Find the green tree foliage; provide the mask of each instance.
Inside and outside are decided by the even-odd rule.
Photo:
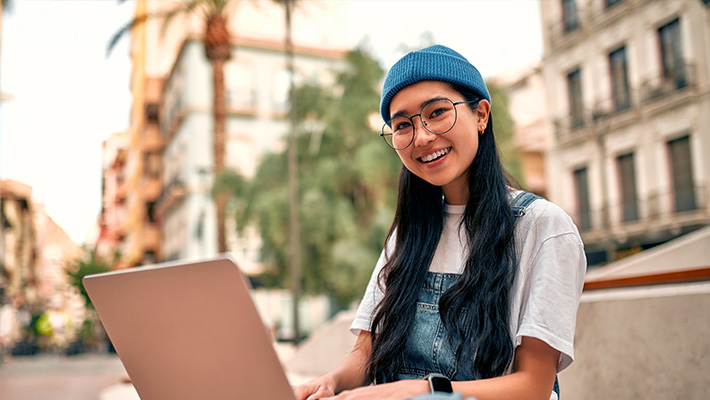
[[[379,138],[377,129],[370,125],[370,121],[378,121],[374,126],[379,128],[379,84],[382,74],[381,66],[362,50],[354,50],[346,56],[346,68],[337,74],[336,83],[328,88],[307,83],[295,89],[296,116],[299,123],[298,140],[303,290],[308,293],[328,293],[342,305],[361,296],[380,251],[393,216],[397,177],[401,164],[395,153]],[[268,270],[261,278],[263,284],[289,286],[287,269],[288,245],[288,190],[286,172],[286,151],[264,157],[252,183],[251,210],[263,239],[262,256]]]
[[[69,277],[69,283],[76,288],[85,300],[85,303],[88,308],[93,309],[91,301],[83,285],[82,280],[84,276],[93,274],[106,272],[110,270],[114,260],[108,260],[96,254],[95,250],[84,247],[84,255],[69,262],[69,264],[66,269],[67,276]],[[119,259],[117,253],[113,259],[115,260]]]

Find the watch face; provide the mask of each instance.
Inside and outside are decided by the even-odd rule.
[[[433,392],[441,392],[452,393],[453,391],[451,383],[448,378],[442,377],[438,377],[434,376],[429,378],[430,382],[431,388]]]

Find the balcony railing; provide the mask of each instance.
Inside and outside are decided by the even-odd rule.
[[[650,102],[662,98],[695,86],[696,84],[696,69],[695,65],[685,63],[674,70],[653,79],[644,82],[641,87],[642,93],[642,98],[644,102]]]
[[[252,114],[256,113],[257,105],[257,94],[255,89],[227,89],[226,93],[227,99],[227,107],[234,112]]]
[[[589,129],[607,129],[613,124],[625,119],[627,114],[633,115],[632,111],[637,110],[639,105],[638,100],[639,96],[638,91],[631,89],[626,92],[620,93],[605,99],[596,101],[591,109],[587,109],[575,115],[569,115],[558,118],[554,121],[555,131],[556,137],[558,141],[564,141],[583,136],[594,132]]]
[[[158,177],[144,177],[144,197],[146,201],[155,201],[161,197],[162,193],[162,180]]]
[[[578,10],[575,16],[562,17],[559,20],[549,24],[548,26],[550,42],[553,47],[559,46],[571,37],[582,31],[586,28],[586,20],[584,17],[584,13]]]
[[[158,214],[163,214],[175,206],[187,196],[188,190],[183,180],[179,175],[174,175],[163,189],[155,203],[157,204],[157,210]]]
[[[611,200],[608,210],[598,207],[582,212],[573,213],[573,219],[579,228],[583,232],[604,230],[604,215],[608,212],[609,227],[610,231],[621,231],[644,225],[649,226],[653,229],[660,229],[665,225],[672,225],[695,224],[700,219],[705,219],[705,223],[710,222],[710,200],[707,187],[703,185],[694,186],[692,191],[685,193],[668,192],[651,194],[642,198],[638,198],[636,202],[623,202],[619,199]]]
[[[620,0],[609,6],[602,1],[592,2],[577,1],[577,5],[585,5],[582,7],[577,8],[573,14],[561,16],[558,20],[548,24],[549,37],[550,43],[553,48],[563,45],[568,41],[581,36],[580,32],[589,32],[608,22],[619,20],[622,15],[631,12],[639,0]]]

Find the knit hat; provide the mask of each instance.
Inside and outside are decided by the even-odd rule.
[[[423,49],[410,52],[401,58],[389,71],[385,80],[381,98],[380,110],[383,121],[389,121],[390,117],[389,107],[392,99],[398,91],[409,85],[426,80],[436,80],[454,84],[470,89],[482,98],[490,101],[490,96],[481,74],[465,57],[453,50],[443,45],[435,45]]]

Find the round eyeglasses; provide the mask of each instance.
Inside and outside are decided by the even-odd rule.
[[[421,109],[420,113],[410,116],[400,115],[396,115],[384,124],[380,135],[390,147],[396,150],[402,150],[410,146],[414,138],[415,132],[413,118],[419,116],[423,127],[428,131],[434,134],[443,134],[449,132],[454,126],[457,120],[457,111],[456,106],[462,104],[479,103],[479,99],[468,101],[455,102],[446,98],[435,98],[425,103]]]

